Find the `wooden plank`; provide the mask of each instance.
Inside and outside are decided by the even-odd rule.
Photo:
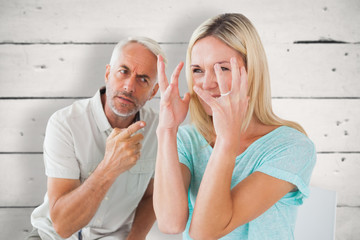
[[[4,240],[17,239],[25,239],[29,234],[33,230],[30,221],[30,216],[34,208],[0,208],[0,231],[1,235],[0,239]]]
[[[282,0],[271,2],[244,0],[240,2],[236,0],[229,0],[221,4],[215,1],[208,2],[187,0],[183,1],[165,1],[156,0],[151,2],[127,1],[109,1],[105,4],[94,0],[73,1],[69,0],[63,1],[29,1],[16,0],[12,1],[3,1],[0,6],[0,42],[12,41],[19,42],[113,42],[126,35],[144,35],[152,37],[159,41],[166,42],[183,42],[188,40],[193,30],[206,19],[220,13],[229,12],[242,12],[252,20],[259,31],[265,42],[291,42],[299,40],[308,40],[331,39],[354,42],[359,41],[360,37],[359,25],[360,17],[358,13],[360,9],[360,3],[356,0],[340,1],[342,0],[316,1],[306,2],[299,0],[292,1]]]
[[[0,183],[0,207],[7,207],[36,206],[42,203],[44,195],[46,191],[46,179],[43,161],[42,154],[0,154],[0,175],[3,179]],[[360,192],[353,189],[360,189],[359,173],[360,171],[360,154],[342,154],[317,154],[317,162],[312,176],[311,185],[326,189],[337,191],[339,206],[360,206]]]
[[[335,232],[336,239],[347,240],[354,240],[359,238],[360,234],[359,221],[360,223],[360,208],[358,207],[355,208],[351,207],[339,207],[337,208],[336,227],[336,234]]]
[[[358,152],[360,148],[360,131],[359,127],[360,121],[360,99],[350,99],[346,100],[340,99],[273,99],[273,106],[274,112],[284,119],[295,121],[301,124],[310,138],[315,144],[318,152],[338,152],[351,151]]]
[[[32,230],[32,226],[30,222],[30,216],[34,208],[0,208],[0,232],[1,234],[0,239],[4,240],[21,239],[26,239],[26,238]],[[158,228],[156,222],[152,228],[147,237],[147,239],[152,240],[156,240],[160,239],[165,240],[178,240],[182,239],[182,234],[170,235],[161,233]]]
[[[42,154],[14,154],[8,155],[0,154],[0,175],[3,179],[0,183],[0,207],[7,207],[36,206],[42,203],[46,191],[47,179],[45,175],[45,171]]]
[[[1,85],[0,92],[0,97],[85,97],[92,96],[98,88],[104,84],[105,67],[109,62],[115,44],[104,44],[100,45],[0,45],[0,55],[3,56],[0,60],[0,81]],[[171,76],[172,71],[179,62],[185,60],[186,49],[187,45],[179,44],[174,45],[170,44],[161,44],[167,55],[171,56],[171,61],[168,62],[167,71],[168,75]],[[181,74],[181,89],[187,89],[184,74]]]
[[[105,67],[109,60],[114,45],[0,45],[0,71],[0,97],[81,97],[92,96],[99,86],[104,85],[104,77]],[[273,97],[360,97],[360,45],[352,44],[342,44],[338,45],[328,44],[313,45],[281,44],[270,44],[265,46],[268,55]],[[161,44],[169,60],[167,74],[169,78],[176,65],[181,61],[185,61],[187,44]],[[187,90],[186,78],[183,69],[180,79],[180,88],[183,95]]]
[[[277,97],[360,97],[360,45],[328,45],[324,44],[312,45],[287,45],[283,44],[274,46],[265,46],[269,63],[269,68],[271,79],[272,96]]]
[[[7,136],[0,139],[0,143],[5,145],[0,148],[0,152],[42,152],[42,146],[45,134],[46,125],[49,117],[57,110],[71,104],[75,100],[71,99],[63,99],[59,100],[56,99],[52,100],[4,100],[0,101],[1,122],[2,126],[0,126],[0,136]]]
[[[312,177],[311,181],[311,185],[326,189],[332,190],[337,192],[337,205],[340,207],[346,206],[351,207],[360,207],[360,192],[356,190],[360,188],[359,174],[360,170],[360,154],[317,154],[317,161]]]
[[[0,227],[1,239],[7,240],[10,239],[24,239],[29,233],[32,229],[30,221],[30,216],[33,209],[31,208],[0,208]],[[348,207],[341,207],[337,209],[336,232],[336,239],[350,240],[357,239],[358,236],[360,236],[360,229],[358,226],[360,219],[360,208]],[[182,239],[177,236],[167,235],[164,236],[166,238],[154,238],[158,233],[155,228],[155,226],[150,234],[149,239],[162,239],[171,240]]]
[[[360,99],[273,99],[274,112],[285,119],[297,121],[302,125],[308,133],[309,137],[314,141],[319,152],[329,151],[332,152],[355,151],[360,151],[360,130],[359,126],[360,113],[359,109],[360,103]],[[0,100],[0,111],[3,115],[0,119],[0,136],[7,136],[0,139],[0,152],[42,152],[42,147],[46,125],[48,120],[52,113],[61,108],[71,104],[75,100],[69,99],[31,99],[27,100]],[[158,109],[159,99],[155,98],[148,103],[156,109]]]

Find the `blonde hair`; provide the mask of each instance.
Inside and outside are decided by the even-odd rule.
[[[303,128],[298,124],[294,122],[281,119],[273,113],[271,101],[270,79],[266,55],[258,33],[250,21],[244,15],[236,13],[229,13],[216,16],[207,20],[198,27],[193,33],[190,39],[187,51],[186,66],[186,73],[189,91],[191,95],[190,110],[191,120],[199,131],[210,144],[214,143],[216,136],[211,116],[206,113],[201,104],[198,97],[193,90],[194,85],[190,69],[192,48],[197,41],[208,36],[212,36],[217,38],[239,52],[243,58],[248,75],[248,88],[249,103],[247,112],[241,129],[246,130],[254,114],[262,124],[269,125],[275,125],[279,126],[284,125],[294,128],[303,133],[306,134]]]

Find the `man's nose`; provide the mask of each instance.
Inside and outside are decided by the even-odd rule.
[[[136,80],[136,76],[137,75],[133,74],[124,80],[124,84],[123,86],[124,90],[131,93],[135,92]]]
[[[217,81],[216,76],[214,72],[206,72],[204,77],[202,87],[204,90],[216,88],[218,84]]]

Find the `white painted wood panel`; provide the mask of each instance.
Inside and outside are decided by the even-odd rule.
[[[273,107],[274,111],[278,116],[288,120],[296,121],[302,125],[310,138],[314,142],[318,152],[339,152],[350,151],[359,152],[360,146],[360,110],[360,99],[349,99],[347,100],[339,99],[273,99]]]
[[[25,239],[29,234],[33,230],[30,222],[30,216],[34,208],[0,208],[0,240],[16,240]],[[158,228],[156,223],[155,223],[149,233],[147,237],[148,240],[182,240],[181,234],[173,235],[164,234],[160,232]]]
[[[80,97],[92,96],[98,87],[104,84],[105,66],[109,61],[114,44],[101,44],[99,45],[0,45],[0,96],[5,97]],[[265,48],[268,56],[272,87],[272,93],[274,97],[360,97],[360,86],[359,82],[360,70],[360,45],[352,44],[322,44],[318,45],[280,44],[267,44]],[[167,71],[169,77],[177,64],[185,59],[187,44],[161,44],[169,60]],[[187,91],[184,69],[180,78],[181,94]]]
[[[115,1],[100,2],[95,0],[59,1],[34,0],[28,1],[15,0],[0,2],[0,42],[113,42],[126,35],[146,35],[162,42],[183,42],[188,40],[193,30],[206,19],[220,13],[229,12],[242,12],[252,20],[262,36],[265,42],[289,42],[304,40],[332,39],[353,42],[360,41],[360,32],[358,31],[360,19],[360,4],[358,0],[348,0],[308,1],[296,0],[292,1],[282,0],[273,1],[249,0],[231,0],[219,2],[215,1],[191,0],[178,1],[174,0],[164,1],[158,0],[146,2],[137,0]]]
[[[24,239],[28,236],[32,229],[30,221],[30,216],[34,208],[0,208],[0,240],[19,240]]]
[[[0,207],[13,207],[30,206],[34,207],[40,205],[43,201],[46,190],[47,183],[47,179],[45,175],[45,171],[42,154],[0,154],[0,175],[2,179],[0,183]]]
[[[355,208],[347,207],[346,207],[337,208],[336,234],[336,239],[339,240],[358,240],[360,235],[360,230],[359,226],[360,218],[360,209],[359,207]]]
[[[311,181],[311,185],[319,187],[325,189],[332,190],[337,192],[337,205],[341,207],[343,206],[360,207],[360,191],[357,190],[360,189],[360,155],[358,152],[357,154],[353,153],[353,154],[317,154],[317,161],[313,173]]]
[[[347,100],[337,99],[333,100],[315,99],[273,99],[274,112],[285,119],[297,121],[304,127],[310,137],[314,142],[319,152],[328,151],[332,152],[355,151],[360,151],[360,130],[359,126],[360,122],[360,99],[354,99]],[[0,111],[3,115],[0,119],[0,135],[7,137],[0,138],[0,152],[42,152],[42,146],[47,122],[52,113],[61,108],[69,105],[75,100],[69,99],[33,99],[28,100],[0,100]],[[157,98],[150,101],[148,104],[158,110],[159,99]]]
[[[2,176],[2,180],[0,183],[0,207],[7,207],[36,206],[42,203],[44,195],[46,191],[46,179],[43,161],[42,154],[0,154],[0,176]],[[332,190],[337,192],[338,202],[338,206],[360,207],[360,192],[356,190],[360,188],[359,174],[360,170],[360,153],[356,154],[318,154],[316,164],[311,181],[311,185],[326,189]]]
[[[31,208],[0,208],[0,240],[17,240],[24,239],[29,233],[32,229],[30,222],[30,216],[33,209]],[[360,234],[360,228],[357,226],[360,221],[360,208],[348,207],[337,208],[336,237],[337,240],[356,240]],[[166,238],[153,238],[157,240],[157,239],[176,240],[180,238],[176,236],[166,235]],[[156,231],[152,230],[154,235],[159,233]]]

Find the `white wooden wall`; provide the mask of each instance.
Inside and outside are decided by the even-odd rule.
[[[169,57],[168,74],[180,60],[185,61],[185,52],[190,35],[197,25],[209,17],[226,12],[239,12],[245,14],[255,25],[263,41],[268,57],[271,75],[274,111],[282,117],[301,123],[317,146],[318,159],[312,180],[312,185],[337,191],[338,195],[336,240],[359,239],[360,233],[360,43],[360,0],[354,0],[279,0],[275,1],[243,0],[215,1],[195,0],[142,1],[138,0],[106,0],[102,1],[88,0],[0,0],[0,203],[0,240],[21,239],[31,230],[29,217],[32,210],[42,202],[46,187],[46,180],[42,158],[42,145],[47,120],[54,111],[70,104],[77,99],[92,96],[103,83],[103,75],[113,47],[118,40],[130,35],[144,35],[159,41]],[[185,78],[182,74],[181,93],[186,91]],[[158,97],[149,103],[157,109]]]

